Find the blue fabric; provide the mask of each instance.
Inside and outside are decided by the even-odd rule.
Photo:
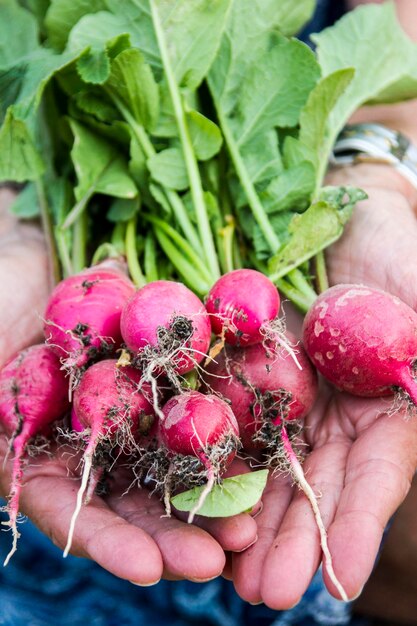
[[[320,571],[316,575],[302,601],[292,611],[274,612],[263,605],[253,606],[246,604],[238,597],[230,583],[220,579],[201,585],[188,582],[173,582],[161,581],[156,587],[140,588],[116,578],[91,561],[70,556],[65,561],[60,551],[28,521],[20,527],[22,534],[17,551],[7,568],[0,568],[0,626],[112,626],[188,626],[195,624],[202,626],[340,626],[366,626],[365,621],[351,622],[349,605],[337,601],[325,590]],[[343,1],[319,0],[314,18],[299,36],[306,42],[311,32],[317,32],[334,21],[343,12]],[[4,559],[10,547],[11,534],[3,531],[0,535],[0,563]]]
[[[230,582],[219,579],[201,585],[189,582],[172,582],[162,581],[154,587],[146,588],[136,587],[113,576],[91,561],[70,556],[64,560],[61,551],[57,548],[28,521],[20,526],[22,534],[17,551],[6,568],[0,569],[0,626],[85,626],[88,622],[95,626],[189,626],[194,623],[203,626],[339,626],[350,624],[349,606],[332,598],[324,588],[320,573],[316,575],[307,593],[299,605],[290,611],[274,612],[263,605],[251,606],[239,599]],[[10,533],[4,531],[0,536],[0,561],[3,561],[10,547]]]

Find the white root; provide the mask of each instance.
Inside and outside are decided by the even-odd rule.
[[[13,522],[9,521],[2,522],[3,525],[8,526],[11,528],[13,537],[12,547],[7,556],[3,564],[4,567],[6,567],[14,553],[17,551],[17,544],[19,537],[20,539],[20,534],[17,529],[17,524],[15,519]]]
[[[76,521],[83,505],[83,500],[87,487],[92,467],[93,457],[93,451],[89,452],[91,453],[85,454],[81,485],[78,491],[76,506],[71,519],[67,542],[63,555],[65,559],[68,555],[72,544]]]
[[[208,474],[208,480],[201,493],[198,501],[191,511],[189,513],[188,520],[187,520],[190,525],[193,521],[195,516],[203,505],[207,497],[212,490],[214,485],[215,479],[215,473],[211,467]]]
[[[325,566],[329,577],[339,593],[341,597],[345,602],[349,601],[346,591],[336,576],[333,566],[332,556],[328,546],[327,535],[326,529],[322,518],[317,499],[312,488],[306,479],[303,469],[291,445],[285,426],[282,426],[282,436],[284,447],[290,463],[293,475],[300,488],[304,493],[309,501],[312,508],[320,536],[320,542],[325,562]]]

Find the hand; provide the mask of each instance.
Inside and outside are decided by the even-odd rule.
[[[174,516],[169,519],[161,517],[164,513],[161,503],[145,490],[132,489],[126,496],[120,497],[125,486],[121,476],[115,480],[112,492],[105,500],[96,495],[88,506],[83,507],[77,522],[72,553],[92,559],[116,576],[144,585],[156,583],[162,576],[172,579],[185,578],[200,581],[217,576],[222,573],[225,563],[224,551],[243,550],[256,539],[256,522],[247,514],[224,520],[205,520],[196,517],[196,525],[189,525]],[[10,192],[0,190],[0,284],[2,288],[2,306],[0,310],[0,366],[20,349],[42,339],[41,330],[41,317],[49,291],[47,262],[43,238],[35,224],[20,224],[5,212],[6,205],[12,200]],[[74,510],[79,481],[76,474],[68,471],[68,458],[62,452],[52,459],[42,455],[29,465],[25,473],[21,502],[21,508],[54,543],[63,548],[66,542],[71,516]],[[2,465],[7,449],[6,437],[0,433],[0,495],[7,496],[10,482],[10,459],[4,470]],[[24,525],[22,525],[20,543],[25,541]],[[10,537],[5,534],[4,542]]]
[[[329,545],[336,574],[351,599],[359,593],[371,572],[386,523],[407,494],[417,463],[417,417],[407,419],[404,409],[393,411],[393,399],[364,399],[337,392],[324,384],[318,403],[305,422],[305,438],[311,450],[304,467],[308,480],[316,494],[321,494],[319,504],[328,532]],[[329,184],[351,184],[364,188],[369,195],[369,200],[359,205],[341,240],[331,248],[328,254],[330,284],[344,282],[362,283],[387,290],[401,298],[417,311],[417,222],[414,211],[417,203],[414,191],[391,169],[376,164],[338,171],[330,176]],[[321,560],[318,532],[310,507],[303,493],[293,488],[286,477],[271,477],[263,499],[264,509],[257,519],[259,540],[243,554],[234,556],[233,574],[237,591],[245,599],[251,602],[263,601],[272,608],[284,609],[296,604],[306,589]],[[338,596],[325,571],[324,578],[330,592]]]

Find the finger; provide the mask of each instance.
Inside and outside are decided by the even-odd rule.
[[[255,519],[257,526],[258,538],[256,543],[242,553],[233,555],[233,579],[236,590],[241,598],[251,603],[257,603],[261,601],[261,581],[263,564],[279,529],[280,525],[290,501],[292,492],[291,481],[286,476],[270,474],[267,484],[262,497],[263,508]]]
[[[288,609],[297,604],[308,587],[319,565],[321,557],[321,550],[319,532],[310,503],[303,492],[295,486],[294,495],[265,559],[260,586],[262,599],[268,607],[278,610]],[[325,527],[332,518],[338,498],[342,490],[345,467],[350,441],[339,436],[336,441],[328,443],[310,454],[307,458],[303,466],[306,477],[315,494],[320,494],[319,507]]]
[[[216,539],[225,551],[240,552],[252,545],[257,539],[257,525],[252,515],[259,509],[260,501],[253,508],[251,514],[245,513],[229,517],[221,518],[210,518],[198,515],[193,519],[193,524],[203,529]],[[225,475],[225,478],[239,475],[247,473],[251,471],[246,462],[241,459],[235,459]],[[186,522],[189,514],[175,510],[176,517]]]
[[[417,421],[415,416],[406,420],[403,412],[392,415],[380,415],[375,421],[371,428],[365,429],[353,447],[347,463],[346,482],[334,520],[329,529],[329,543],[336,569],[340,574],[350,598],[359,593],[370,574],[374,565],[384,529],[389,519],[406,496],[417,464]],[[325,573],[325,581],[331,593],[335,594],[334,588]]]
[[[166,517],[162,502],[155,496],[151,496],[145,488],[134,487],[122,497],[123,489],[113,489],[106,501],[115,512],[135,527],[141,528],[152,537],[158,546],[162,555],[164,567],[164,576],[173,579],[186,579],[198,582],[207,581],[222,574],[225,563],[225,557],[224,552],[218,542],[205,531],[191,524],[184,523],[173,516]]]
[[[163,572],[163,560],[157,545],[147,533],[141,529],[131,525],[109,508],[100,497],[94,496],[89,504],[82,508],[77,521],[72,547],[72,554],[92,559],[117,577],[129,580],[134,583],[147,586],[159,581]],[[63,548],[66,543],[72,515],[75,508],[76,498],[79,482],[67,476],[67,469],[55,460],[48,460],[43,457],[36,460],[36,464],[26,469],[21,499],[21,509],[58,547]]]
[[[222,577],[226,580],[231,581],[233,580],[232,563],[232,553],[230,552],[226,552],[225,555],[226,559],[225,566],[222,573]]]

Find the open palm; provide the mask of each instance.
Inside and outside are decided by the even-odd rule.
[[[157,582],[162,576],[173,579],[184,578],[201,581],[221,574],[225,563],[225,551],[243,550],[256,539],[256,523],[247,513],[227,520],[196,520],[197,525],[192,526],[174,517],[170,519],[161,517],[164,511],[160,502],[145,490],[132,489],[127,496],[120,497],[126,485],[121,476],[114,481],[111,494],[105,499],[95,496],[89,505],[83,508],[77,522],[72,553],[92,559],[117,576],[145,585]],[[0,366],[20,349],[41,339],[41,317],[50,288],[45,244],[37,225],[19,223],[6,213],[6,205],[11,201],[11,193],[0,189],[0,284],[3,296],[0,312]],[[60,548],[65,545],[72,513],[74,509],[79,482],[74,458],[70,468],[68,455],[62,450],[56,457],[38,456],[27,466],[21,500],[21,508]],[[0,495],[4,496],[9,492],[11,461],[0,472]],[[0,468],[7,451],[7,438],[0,433]],[[20,541],[24,541],[24,525],[21,526],[22,537]],[[2,541],[6,542],[9,536],[5,534]]]
[[[304,466],[307,477],[316,494],[320,494],[319,506],[327,529],[335,572],[350,598],[358,594],[371,572],[386,523],[407,494],[417,463],[417,419],[408,419],[404,406],[394,410],[394,398],[376,399],[357,398],[336,391],[323,383],[318,402],[305,423],[305,437],[311,451]],[[417,309],[417,223],[412,199],[388,186],[389,176],[384,177],[384,168],[335,174],[332,183],[363,185],[371,198],[357,207],[356,212],[343,237],[328,253],[331,283],[361,283],[386,289]],[[322,558],[318,532],[310,506],[303,494],[292,486],[287,476],[271,477],[263,499],[264,509],[257,519],[259,539],[257,543],[243,554],[234,556],[233,572],[236,587],[241,596],[251,602],[263,601],[273,608],[282,609],[293,606],[305,591]],[[328,577],[324,567],[324,577],[329,590],[339,597]]]

